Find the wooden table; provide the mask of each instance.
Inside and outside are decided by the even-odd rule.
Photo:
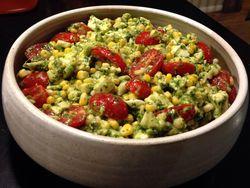
[[[249,45],[195,7],[189,3],[183,0],[168,1],[146,0],[116,0],[108,0],[104,1],[90,0],[40,0],[36,8],[29,12],[19,14],[5,15],[0,15],[0,21],[1,25],[0,34],[1,38],[0,43],[0,70],[1,76],[3,71],[4,63],[8,51],[12,44],[21,33],[36,22],[51,15],[64,11],[76,8],[94,5],[109,4],[121,4],[146,6],[174,12],[188,17],[202,23],[216,32],[232,45],[242,59],[248,72],[250,72],[250,52]],[[4,117],[1,104],[0,113],[0,187],[7,188],[25,188],[30,187],[34,188],[43,187],[57,187],[64,188],[68,187],[75,188],[82,187],[54,175],[37,164],[24,153],[15,142],[9,132]],[[250,146],[249,142],[250,134],[250,112],[248,112],[248,116],[239,139],[229,154],[214,168],[203,175],[195,179],[178,187],[244,187],[250,187],[249,175],[250,157]]]

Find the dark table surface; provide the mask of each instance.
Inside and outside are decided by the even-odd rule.
[[[109,1],[85,0],[40,0],[37,7],[33,10],[25,13],[8,15],[0,15],[0,22],[1,26],[0,33],[0,74],[2,75],[5,60],[8,51],[12,44],[22,32],[35,23],[51,15],[64,11],[76,8],[104,4],[120,4],[146,6],[165,10],[177,13],[186,16],[199,22],[205,25],[213,30],[223,37],[236,51],[243,61],[248,72],[250,72],[250,52],[249,45],[215,21],[186,1],[180,0],[171,1],[143,0],[125,0],[117,1],[113,0]],[[68,181],[51,173],[40,166],[26,155],[19,147],[13,139],[8,130],[4,117],[1,102],[0,115],[0,187],[2,188],[53,187],[67,188],[65,187],[77,188],[81,186]],[[250,113],[248,110],[248,115],[238,141],[228,155],[215,167],[201,176],[177,187],[250,187],[249,175],[250,159],[250,143],[247,141],[250,136]]]

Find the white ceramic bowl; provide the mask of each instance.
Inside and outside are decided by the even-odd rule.
[[[27,154],[38,163],[50,171],[69,180],[90,186],[127,187],[164,187],[179,184],[198,176],[214,166],[229,152],[236,140],[241,130],[245,118],[247,107],[247,97],[248,83],[245,69],[239,57],[229,44],[214,32],[205,26],[185,17],[169,12],[148,8],[128,6],[98,6],[78,9],[58,14],[41,21],[28,29],[17,39],[11,48],[6,61],[3,78],[2,96],[5,116],[9,128],[16,141]],[[69,127],[45,115],[28,101],[19,88],[15,76],[24,60],[24,50],[29,46],[37,42],[45,41],[72,22],[87,19],[91,13],[99,17],[110,17],[114,18],[128,11],[134,16],[143,16],[149,19],[155,24],[162,25],[169,23],[183,32],[194,32],[199,36],[200,40],[204,41],[219,53],[236,79],[238,90],[238,94],[233,104],[222,116],[206,125],[195,130],[174,136],[142,140],[122,139],[98,136]]]

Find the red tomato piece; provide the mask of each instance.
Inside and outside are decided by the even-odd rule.
[[[190,104],[180,104],[180,105],[172,107],[175,111],[176,110],[179,115],[186,121],[192,120],[194,118],[196,111],[195,113],[195,109],[194,105]]]
[[[230,87],[229,85],[230,83],[230,73],[228,71],[224,70],[223,70],[221,71],[217,74],[217,75],[212,78],[210,82],[212,84],[210,85],[217,86],[220,90],[227,91],[228,91]]]
[[[213,53],[212,55],[212,50],[203,42],[198,42],[197,44],[198,48],[200,48],[203,52],[205,60],[207,60],[208,63],[212,63]]]
[[[124,120],[127,118],[128,114],[128,109],[126,104],[120,97],[112,95],[113,94],[107,93],[99,93],[92,96],[89,101],[90,107],[92,109],[97,112],[101,112],[106,117],[118,120]]]
[[[142,44],[147,46],[148,45],[154,45],[159,44],[160,41],[159,38],[155,37],[151,37],[150,34],[150,32],[144,31],[145,32],[141,32],[137,37],[136,35],[135,42],[137,44]]]
[[[234,85],[231,89],[232,90],[228,93],[229,97],[229,102],[232,104],[234,101],[237,95],[237,91]]]
[[[165,113],[167,114],[166,120],[171,123],[173,123],[173,118],[170,113],[170,111],[173,109],[171,108],[166,108],[168,109],[164,109],[156,112],[155,114],[157,117],[158,114]]]
[[[133,93],[137,95],[140,99],[144,99],[150,95],[151,93],[151,89],[148,83],[147,82],[135,79],[134,80],[130,80],[126,85],[128,89],[129,90]]]
[[[43,47],[48,43],[38,43],[36,44],[35,44],[26,49],[25,54],[25,55],[27,58],[28,59],[32,59],[34,57],[38,56]]]
[[[44,110],[42,110],[46,115],[50,116],[54,116],[55,115],[52,110],[48,109]]]
[[[87,117],[85,110],[82,106],[76,105],[72,105],[65,111],[64,111],[62,115],[58,120],[59,121],[72,127],[77,128],[84,126],[86,121],[86,115]]]
[[[188,73],[191,74],[195,72],[195,66],[193,64],[185,62],[164,62],[161,69],[163,73],[167,74],[168,73],[172,74],[173,76],[178,75],[182,76]]]
[[[26,76],[21,82],[22,83],[20,83],[23,88],[26,88],[31,87],[35,85],[41,85],[45,88],[47,87],[49,83],[49,79],[47,73],[42,71],[36,71]]]
[[[23,89],[22,92],[23,92],[25,96],[30,96],[32,100],[34,100],[35,103],[33,104],[37,107],[40,108],[46,103],[47,99],[48,95],[49,96],[47,92],[43,86],[41,85],[34,85],[34,86],[27,88]]]
[[[50,40],[53,41],[58,42],[56,41],[60,40],[71,43],[75,43],[79,41],[80,39],[78,35],[74,33],[68,32],[61,32],[57,34]]]
[[[145,73],[149,74],[150,76],[154,76],[158,70],[160,70],[163,63],[164,56],[158,50],[154,49],[151,49],[142,54],[141,57],[136,60],[132,65],[129,71],[129,75],[133,78],[139,77]]]
[[[102,47],[96,47],[91,50],[91,55],[96,58],[103,61],[107,60],[115,64],[119,67],[120,67],[121,71],[121,72],[125,73],[126,71],[127,66],[126,65],[124,61],[120,55],[116,53],[112,53],[109,49]]]
[[[88,31],[92,31],[92,29],[88,27],[85,23],[81,22],[77,23],[75,23],[74,26],[77,31],[77,34],[82,35],[86,35]]]

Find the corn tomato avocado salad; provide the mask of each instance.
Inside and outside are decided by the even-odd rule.
[[[203,41],[199,41],[194,33],[182,33],[170,25],[160,26],[154,26],[148,19],[141,17],[132,17],[128,12],[113,20],[108,18],[100,19],[92,15],[86,24],[82,22],[73,23],[64,31],[57,34],[48,42],[34,44],[25,51],[26,61],[17,75],[23,94],[37,107],[49,116],[65,124],[94,134],[117,137],[141,139],[174,135],[195,129],[217,118],[227,109],[234,100],[237,94],[233,78],[227,70],[223,70],[219,64],[219,60],[213,57],[213,51]]]

